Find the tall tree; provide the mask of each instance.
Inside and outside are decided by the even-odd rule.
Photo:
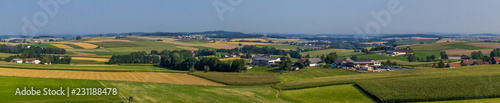
[[[445,51],[443,51],[439,54],[441,55],[441,59],[448,59],[448,56]]]
[[[79,40],[83,38],[81,36],[77,36],[76,39],[77,40]]]

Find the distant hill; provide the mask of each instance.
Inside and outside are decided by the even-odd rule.
[[[427,34],[401,34],[399,35],[390,35],[381,37],[382,39],[385,38],[405,38],[416,37],[431,38],[438,38],[442,36]]]
[[[240,32],[221,31],[203,31],[205,32],[200,32],[182,33],[165,32],[149,33],[148,33],[140,35],[141,36],[171,36],[188,35],[202,35],[213,38],[256,38],[263,37],[263,35],[255,34],[247,34]]]
[[[47,38],[57,38],[55,36],[51,36],[44,35],[40,36],[36,36],[32,38],[34,39]]]
[[[140,35],[141,36],[174,36],[187,35],[183,33],[179,33],[165,32],[158,32],[154,33],[148,33]]]

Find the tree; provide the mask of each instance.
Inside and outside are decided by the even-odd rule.
[[[446,66],[443,61],[440,61],[438,64],[438,68],[445,68]]]
[[[494,49],[490,54],[490,56],[491,58],[496,57],[500,57],[500,48],[498,48]]]
[[[301,69],[305,68],[305,65],[302,63],[300,63],[299,68]]]
[[[99,37],[102,37],[104,35],[100,34]]]
[[[210,71],[210,67],[207,65],[205,65],[204,68],[204,72],[206,73]]]
[[[414,54],[410,54],[407,58],[409,62],[414,62],[418,59],[417,58]]]
[[[390,60],[388,60],[385,62],[385,66],[391,66],[392,64]]]
[[[306,58],[310,58],[310,54],[308,54],[304,57]]]
[[[241,72],[246,71],[245,64],[244,66],[245,61],[241,59],[237,59],[239,60],[233,60],[231,64],[231,68],[230,72]]]
[[[353,55],[352,57],[351,55],[351,59],[354,61],[358,61],[360,59],[355,55]]]
[[[448,59],[448,56],[445,51],[443,51],[439,54],[441,55],[441,59]]]
[[[76,40],[80,40],[82,37],[81,36],[77,36],[76,39]]]
[[[336,52],[331,52],[333,53],[330,53],[326,56],[324,60],[325,62],[325,63],[329,64],[334,63],[335,59],[339,58],[338,57],[338,54],[337,56]]]
[[[437,67],[436,63],[433,63],[432,67],[435,68]]]
[[[285,57],[281,57],[281,61],[282,61],[279,66],[282,72],[290,70],[292,68],[291,64],[292,66],[291,62],[292,63],[290,59],[290,58]]]
[[[127,35],[132,36],[132,34],[130,33]]]
[[[192,67],[188,69],[190,70],[189,71],[190,73],[194,73],[196,70]]]
[[[160,53],[156,50],[151,50],[150,54],[153,55],[158,55]]]
[[[240,43],[237,45],[242,46],[242,43]]]

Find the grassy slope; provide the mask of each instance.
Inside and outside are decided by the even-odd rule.
[[[464,44],[466,43],[458,43],[454,44],[449,44],[445,46],[447,46],[458,49],[471,50],[475,50],[488,49],[492,49],[490,48],[484,47],[480,47]]]
[[[117,82],[107,81],[103,83],[107,86],[119,88],[119,93],[127,97],[131,96],[134,97],[134,101],[139,103],[142,102],[171,102],[175,103],[192,102],[199,102],[212,103],[217,102],[240,103],[253,103],[251,102],[259,103],[268,102],[266,103],[285,102],[280,100],[275,97],[277,91],[267,86],[223,86],[219,87],[209,86],[196,86],[182,85],[160,84],[146,83],[124,82]]]
[[[258,85],[271,84],[280,83],[280,80],[274,76],[276,75],[272,73],[195,73],[191,75],[193,75],[211,80],[217,82],[229,85]]]
[[[36,96],[24,96],[14,95],[17,88],[24,89],[24,87],[30,88],[33,87],[36,89],[41,89],[43,95],[43,88],[47,88],[58,89],[61,87],[63,87],[65,91],[67,87],[74,88],[103,88],[105,87],[98,82],[100,81],[92,80],[82,80],[60,79],[34,78],[15,77],[0,77],[0,81],[3,85],[0,85],[0,95],[2,98],[0,102],[42,102],[61,103],[65,103],[72,102],[70,103],[86,102],[84,103],[91,102],[104,102],[102,103],[111,102],[123,102],[118,96],[103,96],[105,95],[97,96],[72,96],[68,97],[64,96],[42,96],[44,95]]]
[[[429,77],[439,78],[445,76],[475,76],[496,75],[500,75],[500,67],[497,65],[489,65],[485,66],[473,66],[457,68],[435,69],[417,69],[399,70],[391,72],[375,73],[361,73],[354,75],[343,75],[324,77],[317,78],[311,79],[300,80],[280,83],[273,86],[279,89],[297,89],[315,87],[332,85],[341,84],[354,83],[358,81],[365,80],[380,79],[387,78],[410,77],[414,77],[431,78]]]
[[[63,44],[69,46],[76,49],[85,49],[83,47],[73,44]]]
[[[283,83],[293,81],[308,79],[316,78],[321,77],[335,76],[342,75],[348,75],[357,74],[355,73],[347,72],[335,69],[324,69],[320,67],[310,67],[305,69],[301,69],[298,71],[293,71],[288,73],[284,75],[278,75],[278,77],[281,81]]]
[[[375,103],[371,99],[366,96],[355,87],[351,84],[346,84],[344,85],[339,85],[323,87],[294,90],[289,90],[281,91],[280,96],[283,99],[291,102],[302,103],[312,102],[331,103]]]
[[[303,52],[299,53],[303,56],[306,56],[308,53],[311,57],[315,57],[319,55],[326,55],[330,53],[335,52],[338,54],[336,55],[343,56],[348,56],[358,54],[362,54],[360,53],[356,53],[352,50],[346,49],[327,49],[323,50],[319,50],[313,51]]]
[[[94,71],[115,72],[158,72],[179,73],[186,73],[186,71],[180,71],[167,69],[153,66],[118,66],[110,65],[112,66],[102,65],[89,65],[85,66],[75,65],[55,64],[51,65],[47,65],[21,64],[5,62],[0,62],[0,67],[7,68],[31,69],[54,70],[62,70],[83,71]]]

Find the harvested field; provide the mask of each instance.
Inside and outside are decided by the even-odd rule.
[[[271,73],[194,73],[193,75],[205,78],[210,80],[215,81],[229,85],[260,85],[271,84],[280,83],[280,81],[276,76],[275,78],[275,74]]]
[[[101,62],[108,62],[109,60],[110,59],[102,58],[94,58],[80,57],[72,57],[72,59],[77,60],[91,60]]]
[[[81,47],[83,47],[85,49],[93,49],[99,47],[95,45],[94,44],[84,43],[70,43]]]
[[[454,39],[440,39],[442,40],[438,40],[437,43],[441,43],[450,42],[460,42]]]
[[[64,44],[50,44],[59,48],[65,48],[63,49],[71,48],[73,48]]]
[[[490,54],[490,52],[494,49],[486,49],[476,50],[472,50],[456,49],[450,49],[446,50],[443,50],[449,55],[463,55],[461,54],[469,55],[474,51],[480,51],[484,54]]]
[[[136,82],[161,83],[177,84],[190,85],[201,85],[220,86],[224,86],[223,84],[217,83],[197,77],[186,74],[172,73],[163,73],[141,72],[98,72],[78,71],[74,71],[52,70],[32,70],[18,69],[0,68],[0,75],[3,76],[29,77],[50,78],[76,79],[99,80],[121,81]]]
[[[468,43],[466,44],[471,45],[479,47],[483,47],[496,48],[500,48],[500,43]]]
[[[224,61],[233,60],[241,59],[243,58],[236,57],[233,57],[229,58],[222,58],[218,60]]]

